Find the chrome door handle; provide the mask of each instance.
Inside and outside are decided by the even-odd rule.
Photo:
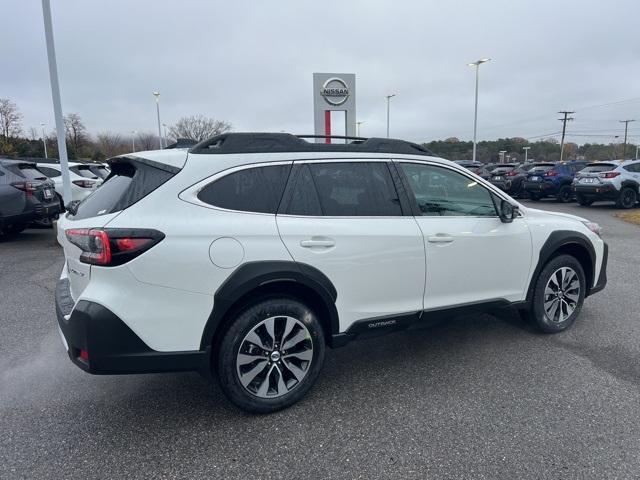
[[[454,237],[444,234],[436,234],[438,235],[433,235],[428,237],[428,241],[431,243],[450,243],[454,241]]]
[[[335,241],[330,239],[312,239],[308,240],[304,240],[300,241],[300,246],[306,248],[318,248],[316,247],[325,248],[329,248],[335,246]]]

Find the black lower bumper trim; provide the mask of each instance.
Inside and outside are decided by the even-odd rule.
[[[596,285],[591,288],[588,292],[588,296],[601,291],[604,289],[607,283],[607,276],[608,252],[608,245],[605,241],[604,245],[602,266],[599,275]]]
[[[195,351],[161,352],[153,350],[140,339],[124,322],[108,309],[99,304],[81,299],[74,309],[69,290],[69,281],[65,279],[59,281],[56,290],[56,310],[58,323],[68,345],[68,353],[72,362],[89,373],[99,374],[155,373],[166,372],[208,370],[210,354],[209,350]],[[88,351],[88,360],[81,358],[81,351]]]

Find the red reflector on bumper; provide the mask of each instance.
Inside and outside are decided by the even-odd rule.
[[[80,351],[79,358],[86,362],[90,361],[89,360],[89,355],[87,350],[81,349]]]

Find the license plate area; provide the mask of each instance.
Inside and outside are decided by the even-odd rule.
[[[52,189],[47,188],[45,189],[44,190],[44,198],[47,199],[52,199],[54,195]]]

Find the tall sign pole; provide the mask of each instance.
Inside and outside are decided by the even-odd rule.
[[[66,147],[65,128],[61,105],[60,94],[54,42],[50,4],[49,0],[42,0],[43,16],[49,69],[55,120],[59,157],[63,187],[63,200],[66,206],[71,200],[71,193],[70,180],[67,151]]]

